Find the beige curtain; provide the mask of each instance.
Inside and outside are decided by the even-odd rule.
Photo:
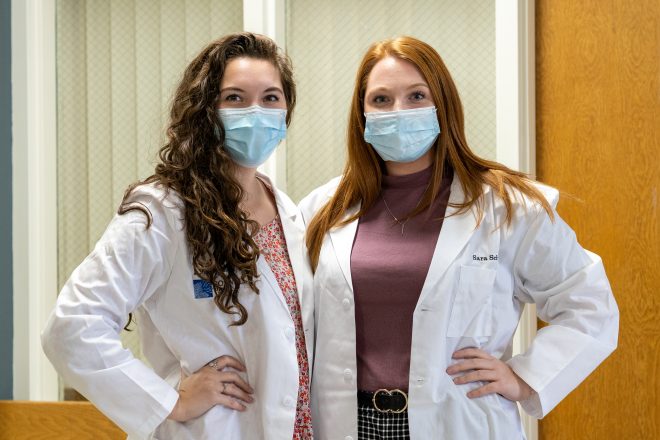
[[[292,126],[287,137],[287,188],[290,196],[295,200],[302,198],[312,189],[341,173],[345,155],[345,131],[355,74],[361,57],[371,43],[381,39],[401,35],[411,35],[430,43],[442,56],[456,82],[464,105],[468,141],[476,153],[491,159],[495,159],[496,123],[495,78],[495,0],[456,1],[452,0],[338,0],[330,1],[308,0],[287,0],[287,22],[286,35],[287,49],[293,61],[299,94],[299,101]]]
[[[57,0],[58,185],[58,271],[60,287],[98,240],[115,212],[127,185],[152,173],[155,156],[164,138],[163,134],[172,92],[186,65],[206,43],[224,34],[243,30],[243,6],[241,0]],[[137,331],[123,335],[124,343],[136,353],[140,354]]]

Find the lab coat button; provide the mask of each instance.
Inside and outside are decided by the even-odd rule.
[[[344,377],[345,381],[350,382],[353,378],[353,374],[351,370],[349,369],[345,369],[344,372]]]
[[[418,377],[416,380],[416,381],[418,385],[419,386],[420,386],[425,382],[425,378],[423,377]]]
[[[285,396],[282,402],[285,407],[289,407],[289,408],[294,406],[294,399],[290,396]]]
[[[349,310],[351,306],[351,302],[350,299],[346,298],[345,297],[342,301],[343,308],[346,310]]]

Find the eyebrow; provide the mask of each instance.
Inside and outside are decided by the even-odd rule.
[[[272,92],[274,91],[279,92],[283,94],[283,90],[278,87],[270,87],[263,91],[266,92]]]
[[[244,92],[244,90],[240,88],[231,86],[233,87],[227,87],[220,90],[220,93],[222,93],[230,91]]]
[[[231,91],[236,92],[241,92],[245,93],[245,90],[242,89],[238,87],[230,86],[231,87],[227,87],[220,90],[220,93],[231,92]],[[283,91],[278,87],[270,87],[265,90],[264,89],[264,93],[268,92],[272,92],[274,91],[279,92],[283,94]]]
[[[424,83],[417,83],[410,86],[409,85],[409,89],[412,88],[422,87],[429,88],[428,84]]]
[[[412,89],[420,87],[425,87],[423,88],[431,89],[430,88],[427,84],[423,83],[416,83],[407,87],[407,89]],[[389,90],[389,88],[384,86],[380,86],[373,89],[368,93],[371,94],[381,91],[385,91]]]

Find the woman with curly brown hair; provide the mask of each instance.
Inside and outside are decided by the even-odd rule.
[[[274,188],[269,179],[256,171],[284,137],[295,105],[295,89],[289,60],[269,38],[249,33],[229,35],[209,44],[188,66],[175,94],[166,141],[159,154],[160,160],[152,176],[129,187],[117,213],[97,245],[66,282],[42,337],[43,348],[66,382],[73,386],[130,435],[139,438],[184,439],[219,438],[301,439],[312,437],[309,403],[309,372],[313,341],[313,302],[305,292],[313,285],[304,247],[302,218],[288,197]],[[122,348],[119,333],[130,315],[135,314],[147,365]]]

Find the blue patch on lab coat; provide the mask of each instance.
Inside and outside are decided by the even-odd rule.
[[[193,282],[194,291],[194,295],[195,299],[209,298],[213,297],[213,288],[211,284],[207,281],[199,279],[194,279]]]

